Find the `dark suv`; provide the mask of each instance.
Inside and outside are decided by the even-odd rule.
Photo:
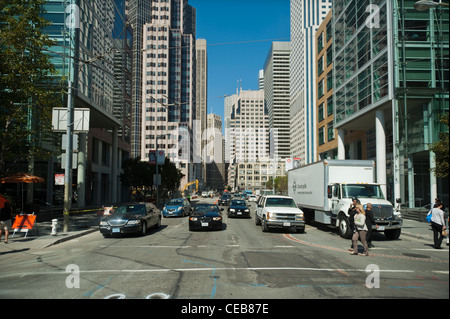
[[[231,195],[229,194],[224,194],[219,198],[218,203],[218,205],[226,206],[230,204],[229,203],[231,199]]]

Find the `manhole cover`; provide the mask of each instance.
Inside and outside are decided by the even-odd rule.
[[[423,255],[419,254],[407,253],[403,253],[404,256],[416,258],[430,258],[430,256]]]

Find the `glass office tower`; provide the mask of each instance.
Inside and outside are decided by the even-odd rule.
[[[77,194],[77,205],[81,207],[87,204],[115,203],[126,197],[126,189],[121,188],[119,177],[120,162],[129,156],[130,150],[131,129],[132,57],[132,28],[126,23],[125,0],[82,1],[78,0],[63,1],[49,0],[44,6],[46,19],[53,23],[44,30],[58,43],[48,50],[58,71],[58,75],[62,81],[72,80],[72,92],[74,108],[90,108],[89,133],[79,133],[79,142],[78,157],[73,176],[73,183],[77,185],[73,192]],[[60,164],[60,150],[56,150],[54,167],[50,167],[48,176],[52,177],[53,173],[59,173],[63,169]],[[61,102],[61,107],[67,107],[66,95]],[[58,185],[49,192],[59,193]]]
[[[439,116],[448,111],[448,87],[449,83],[448,62],[448,7],[439,7],[422,12],[413,9],[416,1],[398,0],[338,0],[333,2],[333,33],[334,115],[335,127],[338,131],[338,158],[345,158],[345,132],[356,130],[365,130],[367,134],[367,158],[376,160],[377,167],[377,181],[383,185],[387,198],[393,202],[398,198],[408,207],[420,207],[433,202],[436,196],[448,202],[447,180],[437,179],[430,170],[435,164],[434,154],[429,151],[429,144],[437,141],[440,132],[445,129],[439,122]]]

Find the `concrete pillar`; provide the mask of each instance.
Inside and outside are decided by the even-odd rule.
[[[87,134],[79,132],[78,135],[79,136],[78,141],[78,146],[77,169],[77,207],[81,208],[85,206],[86,190],[86,169],[87,139]]]
[[[342,160],[345,159],[345,153],[344,136],[344,131],[343,129],[339,129],[338,132],[338,141],[337,139],[338,145],[338,159]]]
[[[375,123],[376,137],[376,161],[377,181],[381,186],[381,188],[385,196],[387,196],[387,190],[386,183],[387,179],[386,174],[386,142],[385,127],[384,112],[377,110],[376,113]]]
[[[113,130],[112,143],[112,148],[111,153],[112,151],[111,170],[111,193],[110,197],[111,199],[111,203],[117,203],[118,201],[118,178],[117,174],[118,170],[118,128],[114,126]]]
[[[407,160],[408,158],[408,207],[410,208],[414,208],[415,206],[415,196],[414,177],[414,164],[413,157],[412,155],[408,155]]]

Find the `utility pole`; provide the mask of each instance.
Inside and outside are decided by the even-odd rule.
[[[72,87],[72,82],[70,78],[68,83],[67,120],[67,135],[66,160],[65,166],[64,185],[64,198],[63,221],[63,231],[68,233],[69,219],[69,214],[71,206],[72,182],[72,165],[73,143],[73,116],[74,110],[73,110]]]

